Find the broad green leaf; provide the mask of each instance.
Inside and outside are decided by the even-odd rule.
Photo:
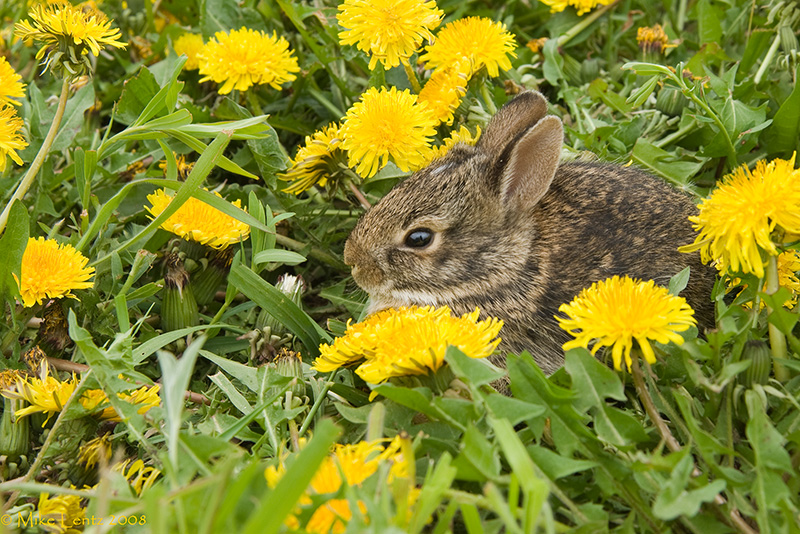
[[[670,478],[662,490],[657,496],[653,504],[653,512],[656,517],[665,520],[671,520],[680,516],[695,517],[703,503],[710,502],[722,491],[726,488],[725,480],[715,480],[697,489],[689,490],[688,486],[691,473],[694,467],[691,455],[687,449],[680,452],[681,459],[672,471]]]
[[[784,303],[790,300],[792,296],[792,292],[784,287],[780,287],[777,292],[771,295],[760,293],[759,294],[764,301],[771,309],[768,319],[770,323],[775,325],[781,332],[788,335],[792,332],[800,317],[797,313],[784,307]]]
[[[161,88],[150,70],[143,65],[136,74],[124,82],[120,98],[115,104],[115,120],[127,125],[132,125],[143,116],[143,112],[146,108],[150,117],[145,118],[143,122],[154,116],[153,110],[157,111],[164,106],[164,95],[159,93]],[[154,98],[157,94],[160,98]]]
[[[596,467],[598,463],[594,461],[586,460],[582,460],[566,457],[544,447],[533,445],[529,445],[527,449],[537,467],[549,478],[553,480]]]
[[[675,155],[660,148],[642,138],[636,142],[631,155],[634,162],[651,172],[664,178],[682,188],[691,189],[691,179],[699,172],[703,165],[704,161],[689,161],[678,159]]]
[[[684,290],[688,284],[690,277],[691,268],[688,266],[670,278],[668,289],[670,295],[676,296],[680,294],[680,292]]]
[[[721,43],[722,29],[720,21],[724,19],[723,14],[718,7],[713,6],[709,0],[699,0],[696,7],[699,25],[699,35],[701,44],[710,43]]]
[[[220,389],[231,402],[243,415],[247,415],[252,411],[252,407],[245,397],[240,393],[229,379],[222,373],[219,372],[213,375],[209,375],[209,379]]]
[[[601,440],[621,448],[629,448],[638,443],[646,441],[648,437],[642,426],[642,422],[629,413],[609,405],[604,404],[596,409],[592,410],[597,435]]]
[[[565,368],[572,378],[573,382],[572,389],[576,396],[573,403],[579,411],[585,411],[591,408],[597,408],[605,406],[607,397],[621,401],[626,399],[623,386],[617,373],[601,363],[586,350],[581,348],[568,351],[565,356]]]
[[[449,346],[446,351],[445,358],[456,376],[475,386],[479,386],[489,384],[505,376],[505,371],[498,368],[485,359],[476,359],[468,357],[456,347]]]
[[[511,423],[515,425],[523,421],[537,418],[545,413],[545,408],[539,405],[529,403],[519,399],[495,393],[492,393],[485,398],[487,404],[493,415],[498,418],[508,419]]]
[[[479,481],[486,480],[495,480],[500,473],[500,462],[497,450],[495,450],[487,438],[471,422],[468,426],[461,443],[461,453],[454,461],[454,465],[458,465],[463,461],[468,462],[481,476],[475,479]]]

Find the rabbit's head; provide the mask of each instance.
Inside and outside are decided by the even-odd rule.
[[[344,252],[345,263],[352,266],[353,279],[372,297],[369,312],[404,305],[442,305],[486,293],[505,283],[516,283],[528,260],[531,237],[530,218],[537,203],[549,189],[557,168],[563,139],[562,121],[553,116],[546,116],[546,102],[540,93],[526,91],[497,111],[476,146],[456,145],[447,154],[416,173],[393,189],[361,218],[348,239]]]

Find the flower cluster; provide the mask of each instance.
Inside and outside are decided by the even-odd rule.
[[[631,353],[634,338],[648,363],[655,363],[655,354],[649,341],[682,344],[684,340],[679,333],[687,330],[697,322],[693,316],[694,312],[682,297],[670,295],[667,289],[656,285],[652,280],[644,282],[626,277],[615,277],[594,283],[591,287],[585,289],[568,304],[562,304],[558,309],[567,317],[556,317],[561,327],[576,338],[564,344],[563,348],[567,350],[578,347],[588,348],[589,344],[593,344],[592,353],[596,353],[602,347],[612,347],[612,357],[615,369],[620,369],[623,355],[629,370],[632,364]]]
[[[15,411],[15,418],[24,417],[36,413],[44,413],[48,415],[43,423],[43,427],[55,413],[61,412],[64,406],[76,389],[78,382],[74,376],[69,380],[63,382],[49,375],[49,365],[41,365],[39,377],[31,377],[21,374],[16,375],[16,380],[12,385],[7,384],[0,392],[6,398],[22,400],[28,402],[29,406]]]
[[[83,395],[79,400],[82,406],[88,411],[95,413],[96,417],[101,420],[114,421],[118,422],[122,420],[120,416],[110,403],[104,391],[99,389],[85,390]],[[152,408],[160,405],[160,396],[159,398],[160,385],[150,387],[148,386],[143,386],[130,393],[122,393],[118,394],[119,398],[127,403],[139,406],[137,413],[142,414],[146,413]]]
[[[495,318],[478,321],[479,309],[460,317],[452,316],[449,307],[440,308],[412,306],[386,310],[374,314],[361,323],[349,324],[344,336],[336,339],[333,344],[320,346],[320,354],[313,366],[317,371],[326,372],[359,362],[356,373],[369,383],[377,384],[394,377],[425,374],[437,371],[443,364],[447,346],[455,346],[470,358],[485,358],[493,353],[500,341],[498,337],[503,322]]]
[[[299,150],[290,169],[281,177],[293,183],[285,190],[296,194],[316,184],[323,184],[340,170],[335,154],[340,148],[346,152],[348,163],[362,178],[370,178],[391,161],[404,172],[418,170],[448,149],[434,144],[435,128],[440,124],[452,124],[455,112],[466,94],[469,81],[479,70],[494,78],[511,67],[510,57],[516,57],[514,37],[502,23],[480,17],[468,17],[448,23],[434,36],[432,32],[440,23],[442,14],[433,1],[407,0],[383,0],[376,2],[361,0],[347,0],[339,6],[338,22],[344,29],[339,35],[341,45],[353,45],[370,55],[370,70],[380,61],[386,68],[403,65],[416,94],[393,87],[368,89],[348,111],[334,138],[330,133],[331,125],[313,134]],[[415,53],[431,74],[422,88],[409,60]],[[422,49],[423,40],[431,42]]]
[[[389,465],[387,484],[396,478],[407,478],[409,474],[409,463],[414,460],[410,456],[410,447],[403,447],[403,439],[398,436],[385,445],[384,440],[366,441],[348,445],[336,444],[331,455],[325,459],[316,472],[304,494],[299,501],[300,506],[289,517],[286,522],[289,529],[296,530],[301,527],[299,518],[304,509],[312,505],[314,497],[327,495],[331,497],[316,509],[302,528],[307,532],[321,534],[343,532],[353,515],[349,500],[340,494],[346,486],[360,486],[363,482],[376,473],[381,465]],[[282,461],[277,467],[271,466],[266,469],[265,476],[270,487],[275,487],[286,470]],[[419,490],[412,490],[409,494],[409,506],[413,506]],[[358,501],[358,506],[362,514],[368,513],[362,502]]]
[[[248,238],[250,231],[250,226],[191,196],[183,205],[162,224],[161,228],[188,240],[192,240],[217,249],[223,248]],[[163,212],[171,202],[174,197],[162,189],[150,194],[147,198],[151,205],[147,210],[154,218]],[[241,201],[237,200],[231,204],[241,209]],[[214,194],[221,198],[219,192]]]

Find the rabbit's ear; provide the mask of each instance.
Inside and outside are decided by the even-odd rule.
[[[490,155],[499,156],[514,139],[543,118],[547,112],[547,104],[545,99],[539,92],[532,91],[522,93],[503,106],[488,123],[485,131],[479,140],[478,147]]]
[[[536,205],[548,190],[558,167],[563,138],[563,127],[560,119],[554,116],[547,116],[538,122],[509,146],[500,161],[506,160],[501,176],[500,191],[504,205],[518,209],[529,209]]]

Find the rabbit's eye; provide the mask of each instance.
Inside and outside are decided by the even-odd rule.
[[[426,228],[419,228],[413,230],[406,235],[405,242],[406,246],[413,248],[423,248],[429,245],[433,238],[433,232]]]

